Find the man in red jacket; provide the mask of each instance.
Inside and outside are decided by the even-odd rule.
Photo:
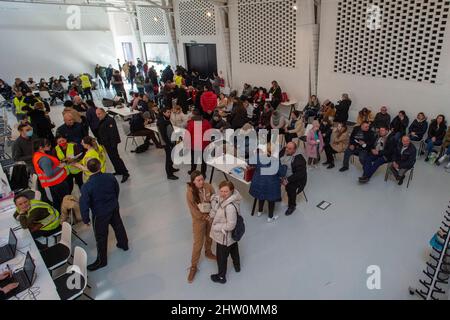
[[[191,170],[187,172],[190,174],[197,169],[197,162],[201,161],[201,172],[206,179],[206,173],[207,167],[206,163],[203,158],[203,150],[207,147],[210,142],[208,141],[204,141],[204,136],[206,131],[212,128],[209,122],[202,117],[199,111],[194,110],[191,120],[188,121],[186,130],[189,132],[191,139]],[[186,138],[185,141],[189,141]]]
[[[200,102],[203,112],[203,117],[209,121],[213,118],[212,117],[214,111],[217,106],[217,96],[212,90],[211,86],[207,86],[207,91],[202,94]]]

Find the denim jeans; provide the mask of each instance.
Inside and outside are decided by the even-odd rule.
[[[434,146],[441,146],[443,142],[442,140],[436,140],[433,144],[433,140],[432,142],[431,138],[427,138],[425,142],[427,145],[427,154],[430,154],[433,150]]]
[[[354,151],[348,148],[346,150],[344,153],[343,167],[348,168],[349,166],[349,161],[351,156],[353,155],[357,155],[359,158],[361,164],[364,164],[366,157],[367,159],[368,153],[366,150],[362,150],[355,147]]]
[[[365,160],[363,164],[363,169],[364,171],[363,176],[369,178],[371,178],[375,172],[376,172],[379,167],[386,163],[385,157],[381,156],[373,155],[369,155]]]

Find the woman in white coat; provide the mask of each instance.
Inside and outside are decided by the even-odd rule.
[[[218,268],[218,273],[211,276],[211,281],[226,284],[226,277],[228,256],[231,255],[234,267],[236,272],[240,272],[240,259],[238,247],[238,243],[232,238],[232,231],[235,229],[237,221],[237,216],[240,211],[240,202],[242,198],[238,191],[234,187],[233,183],[229,181],[224,181],[219,184],[219,193],[214,195],[211,200],[212,209],[210,213],[210,217],[212,220],[212,224],[210,236],[217,243],[216,252]]]

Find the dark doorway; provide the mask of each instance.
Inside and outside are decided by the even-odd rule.
[[[217,67],[216,44],[185,44],[186,53],[187,69],[190,70],[194,69],[198,71],[201,78],[212,78],[214,73],[217,73]]]

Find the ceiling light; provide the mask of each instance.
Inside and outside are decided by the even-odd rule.
[[[210,17],[212,16],[212,13],[208,11],[206,14],[209,18]]]
[[[154,17],[154,21],[157,22],[158,22],[158,18],[156,17]]]
[[[293,7],[294,10],[297,10],[297,6],[295,4]]]

